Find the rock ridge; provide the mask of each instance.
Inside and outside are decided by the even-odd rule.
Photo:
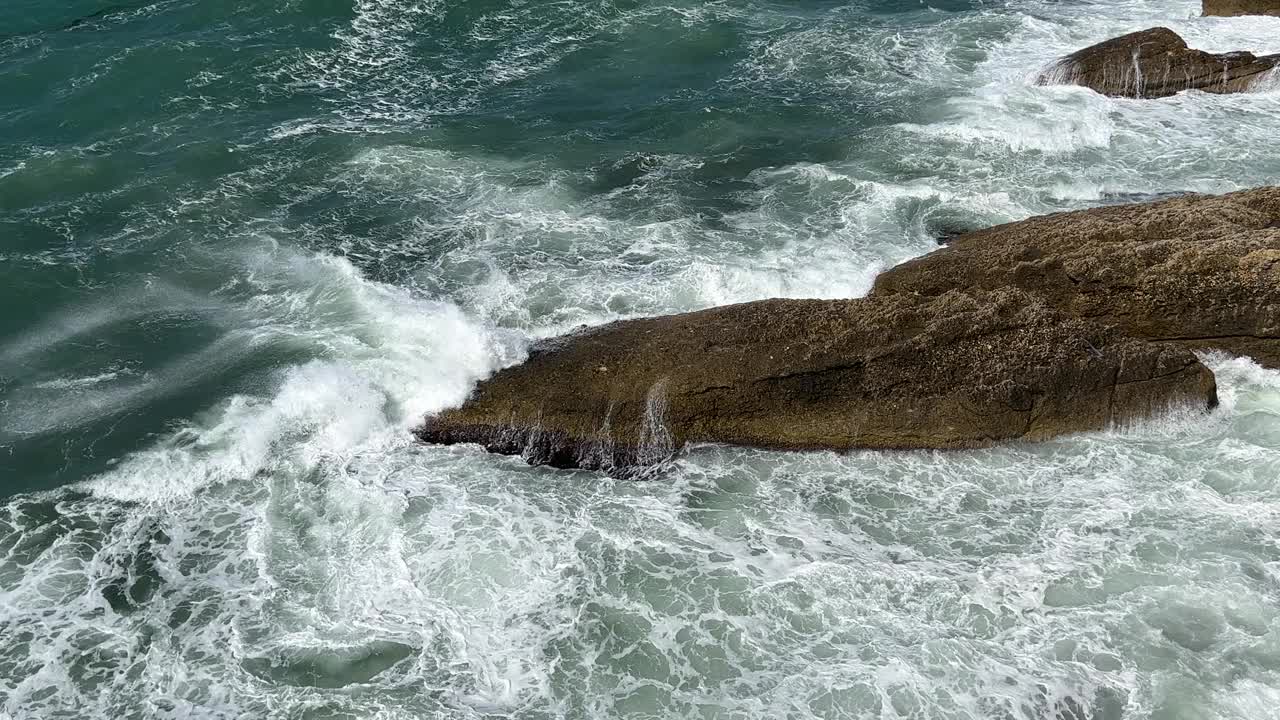
[[[623,476],[643,475],[689,444],[720,443],[781,450],[914,449],[973,448],[1011,440],[1038,440],[1135,421],[1173,406],[1212,407],[1217,401],[1212,373],[1184,348],[1133,340],[1093,322],[1066,317],[1023,290],[952,292],[924,299],[904,295],[847,300],[765,300],[676,315],[620,321],[536,345],[528,360],[484,380],[464,405],[428,419],[415,433],[425,442],[479,444],[494,452],[523,455],[529,463],[600,470]]]
[[[1217,349],[1248,356],[1269,367],[1280,367],[1280,187],[1267,187],[1216,196],[1191,194],[1146,204],[1111,206],[1035,217],[963,235],[945,247],[891,268],[876,278],[871,295],[902,293],[933,297],[956,289],[1013,287],[1028,290],[1067,316],[1094,320],[1136,338],[1161,342],[1177,342],[1193,349]]]

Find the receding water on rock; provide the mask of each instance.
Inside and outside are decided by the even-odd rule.
[[[739,2],[335,0],[157,2],[21,3],[0,8],[0,475],[0,718],[298,718],[555,717],[1087,719],[1267,718],[1280,706],[1280,374],[1223,354],[1205,357],[1218,376],[1220,407],[1085,436],[977,451],[787,454],[717,447],[695,448],[652,482],[538,468],[471,447],[419,446],[407,432],[427,413],[460,403],[477,380],[523,357],[531,341],[590,324],[768,297],[858,297],[882,269],[935,248],[939,233],[1132,198],[1280,183],[1280,88],[1236,96],[1189,93],[1152,101],[1108,99],[1081,88],[1034,85],[1054,58],[1127,31],[1164,24],[1204,51],[1280,52],[1280,18],[1200,18],[1198,2],[997,0]]]

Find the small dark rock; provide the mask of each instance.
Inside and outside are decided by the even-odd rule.
[[[1214,93],[1234,93],[1248,91],[1280,65],[1280,55],[1256,56],[1248,52],[1214,54],[1189,48],[1184,40],[1170,29],[1159,27],[1132,33],[1088,47],[1058,61],[1038,79],[1039,84],[1071,84],[1085,86],[1107,96],[1138,98],[1159,98],[1194,89]]]

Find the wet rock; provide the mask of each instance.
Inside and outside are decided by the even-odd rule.
[[[1195,194],[1188,191],[1162,191],[1158,192],[1103,192],[1098,199],[1101,204],[1131,204],[1153,202]]]
[[[1204,16],[1232,16],[1255,15],[1267,15],[1280,16],[1280,0],[1203,0],[1202,5]]]
[[[933,298],[955,290],[1018,288],[1036,294],[1052,307],[1069,316],[1118,327],[1121,332],[1142,339],[1180,343],[1189,348],[1212,348],[1249,356],[1270,367],[1280,367],[1280,188],[1268,187],[1219,196],[1189,195],[1146,204],[1110,206],[1033,218],[964,235],[946,247],[888,270],[876,279],[872,295],[906,294]]]
[[[1205,409],[1216,402],[1213,375],[1186,349],[1128,339],[1091,322],[1066,318],[1023,290],[1004,289],[991,292],[954,292],[927,299],[902,295],[853,300],[767,300],[669,316],[615,322],[541,343],[524,363],[502,371],[480,384],[463,406],[427,419],[415,432],[424,442],[479,444],[496,453],[520,454],[533,464],[600,469],[620,475],[643,473],[689,443],[722,443],[785,450],[877,448],[970,448],[1008,440],[1035,440],[1127,422],[1181,403]]]
[[[1182,38],[1168,28],[1158,27],[1114,38],[1081,50],[1058,61],[1039,78],[1040,84],[1072,84],[1084,86],[1108,96],[1139,98],[1159,98],[1194,89],[1215,93],[1231,93],[1248,91],[1270,77],[1280,63],[1280,55],[1256,56],[1248,52],[1214,54],[1189,48]]]
[[[925,220],[925,230],[934,240],[938,245],[946,245],[957,238],[981,228],[980,224],[969,218],[962,218],[938,214]]]

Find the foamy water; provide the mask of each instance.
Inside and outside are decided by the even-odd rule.
[[[1000,3],[928,8],[596,3],[459,5],[362,0],[289,48],[248,63],[233,54],[175,77],[162,112],[68,143],[53,137],[0,157],[0,211],[27,235],[0,251],[11,268],[63,288],[0,334],[0,440],[15,486],[0,510],[0,717],[188,717],[1249,718],[1271,717],[1280,697],[1280,375],[1242,359],[1211,355],[1223,404],[1211,415],[1168,415],[1134,428],[966,453],[781,453],[696,447],[651,483],[534,467],[468,447],[420,447],[407,432],[423,415],[461,402],[479,379],[522,358],[529,342],[579,325],[769,297],[846,297],[864,294],[878,271],[935,247],[934,233],[1164,192],[1231,190],[1280,180],[1280,92],[1125,101],[1032,82],[1058,55],[1121,33],[1162,23],[1203,49],[1280,52],[1280,19],[1199,19],[1196,2]],[[110,50],[59,80],[67,104],[122,90],[143,50]],[[173,32],[222,21],[265,48],[279,41],[266,20],[209,13],[171,18]],[[147,178],[148,152],[215,173]],[[103,17],[101,27],[130,29],[167,9]],[[39,68],[26,34],[0,51]],[[45,39],[47,63],[85,51]]]

